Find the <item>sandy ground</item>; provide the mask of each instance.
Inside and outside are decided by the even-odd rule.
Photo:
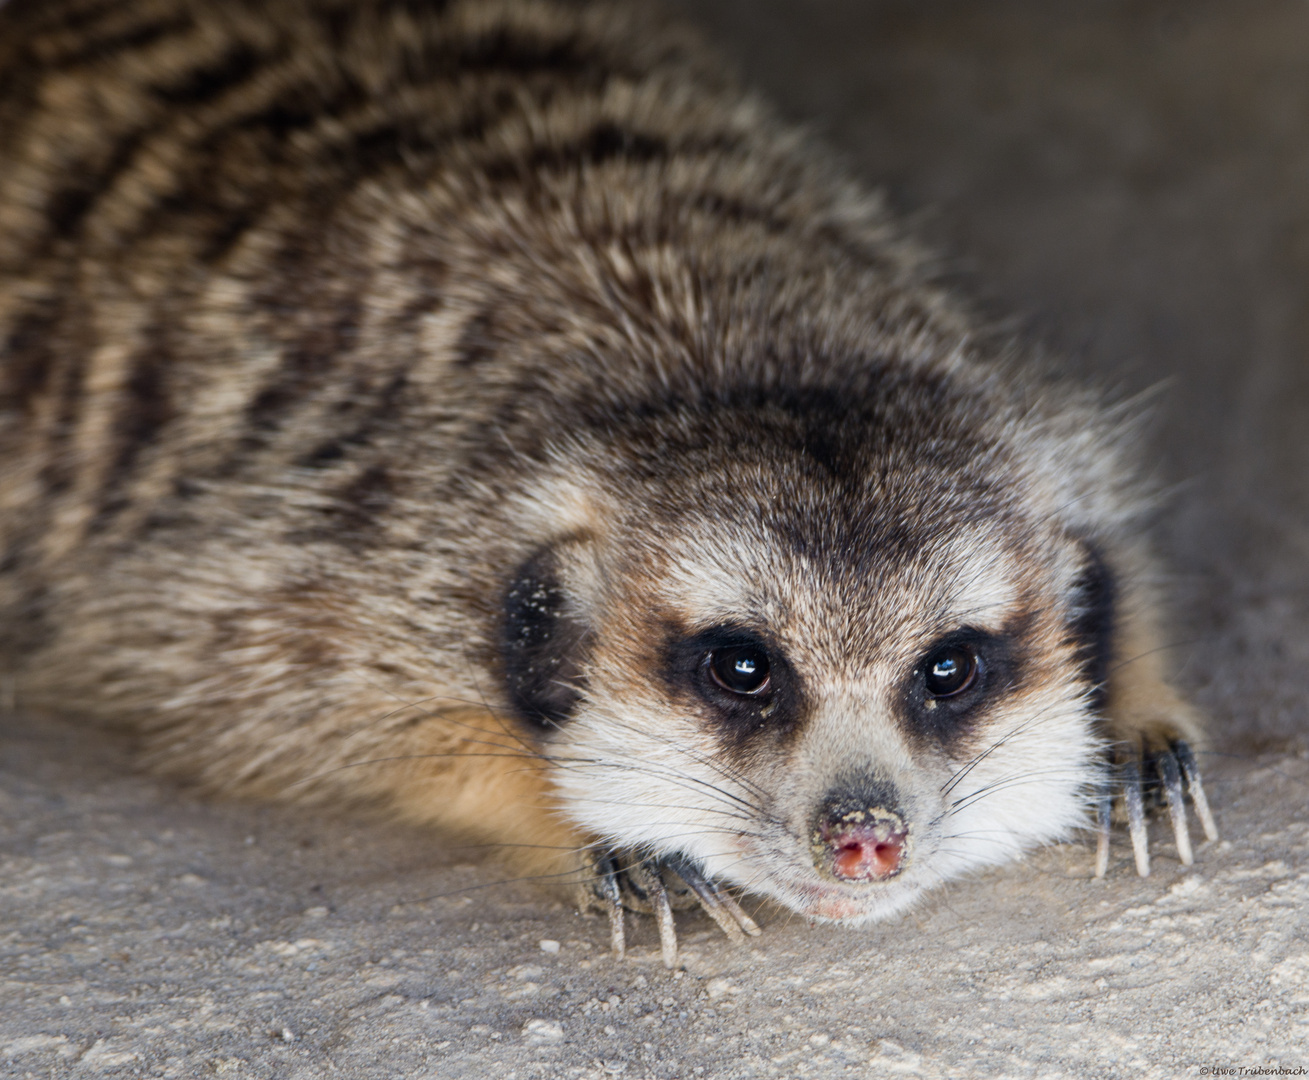
[[[914,914],[854,935],[763,911],[765,934],[753,951],[733,951],[701,916],[683,917],[684,972],[667,974],[657,962],[651,925],[634,923],[632,959],[612,961],[602,920],[578,915],[428,835],[269,808],[204,804],[134,773],[123,743],[66,724],[16,717],[0,720],[0,1076],[533,1077],[1197,1076],[1212,1068],[1309,1067],[1309,729],[1303,710],[1309,684],[1309,363],[1309,5],[1300,0],[885,2],[881,0],[687,0],[686,5],[789,114],[812,121],[954,257],[959,276],[999,311],[1011,311],[1077,371],[1133,392],[1169,379],[1157,407],[1151,454],[1175,494],[1158,522],[1159,541],[1176,568],[1179,676],[1214,718],[1218,751],[1205,760],[1223,841],[1200,845],[1194,869],[1181,868],[1161,822],[1153,827],[1154,875],[1137,880],[1120,838],[1109,879],[1092,881],[1089,846],[1049,848],[1022,864],[953,885]]]

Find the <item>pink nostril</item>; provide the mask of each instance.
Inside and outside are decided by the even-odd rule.
[[[901,868],[907,843],[907,833],[898,821],[894,823],[884,820],[876,823],[844,824],[820,830],[821,839],[814,853],[825,852],[825,857],[821,861],[826,863],[834,877],[847,881],[868,881],[885,879],[898,873]]]
[[[833,861],[833,870],[836,876],[849,880],[863,880],[885,878],[899,869],[903,848],[903,841],[899,838],[890,838],[881,841],[850,838],[843,841],[836,846]]]

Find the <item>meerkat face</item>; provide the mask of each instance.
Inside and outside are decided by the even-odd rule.
[[[519,709],[536,717],[566,815],[608,844],[654,856],[690,858],[708,875],[768,896],[810,917],[856,923],[890,914],[944,879],[1066,834],[1081,821],[1098,772],[1093,695],[1110,590],[1100,561],[1029,496],[1009,449],[892,406],[857,415],[844,408],[712,417],[716,431],[740,425],[731,458],[703,456],[685,418],[654,440],[666,451],[659,465],[625,477],[626,492],[642,491],[641,511],[607,523],[606,532],[548,546],[525,565],[509,595],[510,687]]]

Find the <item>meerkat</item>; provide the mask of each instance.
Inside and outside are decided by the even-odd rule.
[[[23,705],[120,724],[137,733],[150,766],[220,794],[385,807],[397,817],[505,846],[522,872],[574,883],[608,914],[621,953],[624,906],[656,914],[666,962],[677,955],[672,905],[698,901],[732,936],[758,930],[734,896],[748,892],[815,919],[857,926],[902,910],[940,882],[1096,825],[1098,875],[1108,868],[1111,806],[1123,805],[1139,874],[1148,873],[1145,797],[1169,806],[1180,861],[1192,861],[1184,798],[1215,837],[1194,757],[1201,721],[1170,684],[1128,424],[1093,395],[1047,377],[934,280],[931,259],[829,153],[740,87],[689,30],[635,5],[535,0],[10,0],[0,11],[0,587],[5,664]]]

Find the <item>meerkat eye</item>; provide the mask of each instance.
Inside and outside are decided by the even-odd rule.
[[[716,649],[709,654],[707,663],[711,676],[719,686],[735,694],[748,695],[758,695],[768,689],[770,681],[770,664],[767,652],[760,646],[750,644]]]
[[[933,698],[949,698],[961,694],[972,686],[976,680],[979,666],[977,655],[972,650],[960,645],[948,645],[938,649],[927,657],[923,667],[924,684],[927,691]]]

